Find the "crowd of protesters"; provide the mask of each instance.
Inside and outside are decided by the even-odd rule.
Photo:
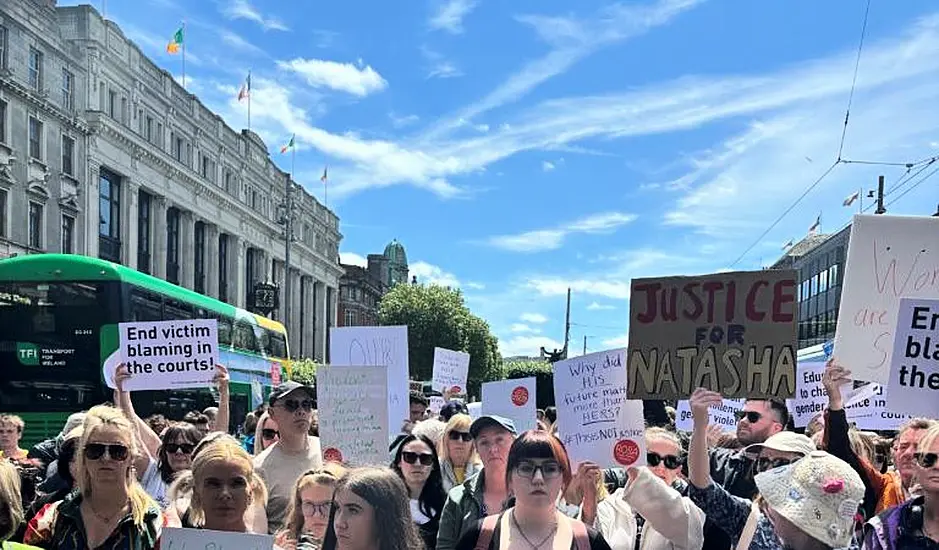
[[[119,367],[113,401],[71,415],[58,435],[27,450],[20,447],[25,423],[17,416],[0,413],[0,541],[4,550],[34,547],[70,550],[145,550],[157,548],[166,527],[272,534],[275,548],[287,550],[545,550],[549,549],[692,550],[939,549],[939,421],[915,418],[890,435],[860,432],[849,423],[841,390],[852,378],[849,370],[830,362],[822,379],[828,394],[827,408],[803,430],[796,431],[783,401],[748,399],[739,413],[735,434],[725,435],[709,423],[711,408],[721,405],[722,395],[700,388],[689,398],[693,421],[691,433],[676,431],[674,424],[646,427],[646,466],[606,469],[587,461],[574,466],[557,432],[556,410],[539,411],[537,429],[519,433],[512,420],[491,414],[472,418],[463,402],[448,399],[439,413],[431,413],[425,396],[411,394],[410,415],[389,450],[387,465],[354,468],[324,460],[319,439],[314,389],[291,380],[273,389],[265,406],[240,419],[230,419],[229,375],[223,366],[217,369],[218,406],[189,413],[181,421],[137,416],[131,393],[123,389],[131,374]],[[240,427],[230,436],[228,426],[237,423]]]

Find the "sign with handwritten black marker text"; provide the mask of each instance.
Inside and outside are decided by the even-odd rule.
[[[273,536],[265,534],[244,533],[199,529],[173,528],[167,527],[162,530],[160,541],[160,547],[165,550],[272,550],[274,546]]]
[[[317,379],[319,434],[324,460],[352,464],[357,466],[385,464],[388,458],[387,444],[390,434],[388,413],[386,403],[388,392],[388,371],[386,367],[321,366],[317,371]]]

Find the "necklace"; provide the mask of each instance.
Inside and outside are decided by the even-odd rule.
[[[527,544],[534,550],[538,550],[550,540],[552,539],[557,531],[558,527],[557,523],[554,524],[552,529],[546,537],[536,544],[531,541],[525,533],[517,521],[513,510],[510,517],[513,525]]]
[[[89,500],[88,506],[91,511],[96,518],[105,524],[110,524],[116,516],[122,513],[126,506],[122,506],[117,510],[108,516],[102,514],[96,510],[93,504]]]

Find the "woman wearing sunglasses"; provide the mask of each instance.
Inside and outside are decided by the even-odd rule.
[[[884,512],[870,520],[865,527],[865,538],[863,548],[867,550],[884,550],[933,549],[939,547],[939,425],[926,431],[920,440],[915,455],[915,476],[921,487],[920,495]]]
[[[277,423],[270,415],[269,412],[265,412],[257,423],[254,440],[254,454],[258,455],[266,449],[281,439]]]
[[[132,466],[134,454],[138,453],[133,424],[117,409],[105,406],[95,406],[87,412],[80,441],[76,469],[78,490],[65,498],[44,508],[29,524],[24,542],[45,548],[60,550],[84,550],[90,548],[98,550],[147,550],[156,548],[165,521],[157,504],[136,481]]]
[[[401,477],[408,489],[412,519],[417,526],[426,548],[430,550],[435,548],[441,513],[447,496],[443,489],[441,470],[433,442],[425,436],[412,434],[404,438],[398,447],[391,467]]]
[[[680,475],[685,460],[681,442],[677,435],[661,428],[648,428],[645,434],[647,453],[647,467],[629,469],[626,487],[618,489],[611,495],[602,498],[606,491],[601,470],[595,464],[587,463],[581,465],[577,477],[583,496],[582,519],[595,525],[614,550],[633,550],[638,547],[646,550],[701,549],[704,541],[703,527],[705,518],[703,512],[686,497],[687,484]],[[600,500],[598,504],[590,506],[594,499]]]
[[[285,528],[278,533],[275,542],[286,550],[318,550],[321,546],[328,528],[333,496],[337,482],[346,474],[345,468],[336,463],[326,463],[322,469],[306,471],[298,480],[294,489],[294,497],[288,508]]]
[[[467,479],[473,476],[481,469],[481,465],[470,430],[472,419],[468,414],[454,414],[447,423],[438,450],[443,479],[443,488],[446,493],[455,486],[461,484]]]
[[[575,519],[571,519],[557,509],[558,499],[573,478],[566,450],[559,439],[545,431],[529,430],[515,440],[508,454],[506,480],[509,489],[515,500],[513,505],[498,515],[488,516],[464,533],[456,547],[457,550],[515,548],[538,549],[574,549],[610,550],[609,546],[602,535]]]

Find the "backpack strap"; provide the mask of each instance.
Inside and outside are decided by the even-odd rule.
[[[753,503],[749,514],[736,547],[736,550],[746,550],[749,548],[755,534],[760,516],[758,504]]]
[[[499,515],[492,515],[484,517],[476,543],[474,550],[488,550],[492,541],[497,523],[500,517]]]
[[[590,542],[586,525],[582,521],[571,519],[570,521],[573,533],[573,537],[575,550],[590,550],[591,548]]]

